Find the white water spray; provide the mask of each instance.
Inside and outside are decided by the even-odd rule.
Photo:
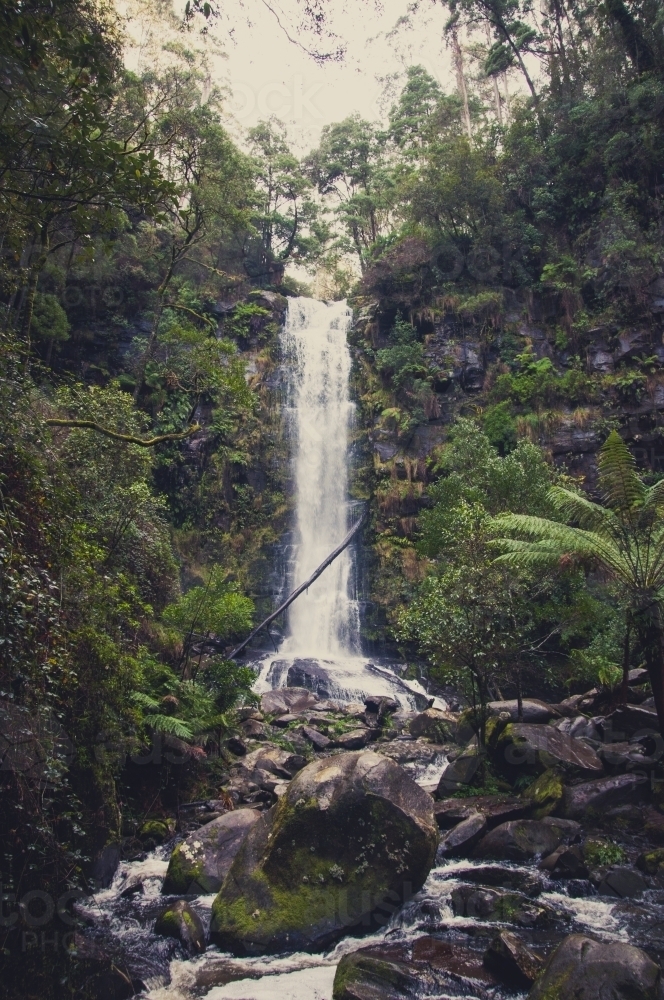
[[[348,479],[348,450],[354,407],[349,397],[350,355],[347,343],[347,334],[352,315],[345,301],[328,304],[312,299],[289,299],[288,317],[282,336],[282,343],[292,372],[287,403],[291,438],[293,447],[296,500],[295,546],[291,572],[291,586],[296,586],[306,579],[345,536],[349,528]],[[315,584],[291,606],[289,616],[289,635],[281,651],[281,655],[332,658],[355,656],[360,652],[358,606],[351,595],[352,575],[352,554],[346,549]]]

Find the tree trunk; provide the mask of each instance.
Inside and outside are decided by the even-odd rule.
[[[471,139],[472,135],[468,95],[464,72],[463,55],[459,41],[456,23],[450,30],[454,62],[456,72],[458,89],[463,103],[463,116],[468,138]]]
[[[639,612],[636,624],[654,697],[655,706],[657,711],[660,732],[664,737],[664,630],[661,609],[658,603],[654,603]]]
[[[631,619],[628,612],[626,619],[623,653],[623,673],[621,691],[621,704],[625,705],[628,701],[628,686],[630,663],[630,643]]]

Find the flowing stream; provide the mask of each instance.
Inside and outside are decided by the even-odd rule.
[[[377,941],[406,942],[431,931],[463,936],[487,928],[483,920],[455,917],[450,897],[455,886],[472,881],[473,862],[449,862],[433,870],[421,892],[398,911],[380,932],[368,938],[345,938],[327,954],[291,954],[241,959],[222,954],[214,946],[197,959],[185,959],[176,942],[153,935],[154,920],[166,901],[160,890],[173,844],[162,846],[140,861],[122,863],[110,888],[97,894],[82,908],[101,940],[111,938],[121,944],[134,974],[146,984],[143,995],[151,1000],[315,1000],[331,1000],[335,969],[343,954]],[[348,501],[349,443],[355,410],[348,391],[351,360],[346,338],[352,315],[344,302],[325,304],[314,299],[291,299],[282,343],[291,374],[287,403],[296,496],[295,538],[290,561],[290,586],[304,581],[346,534],[360,508]],[[290,609],[287,634],[279,652],[259,662],[256,691],[302,683],[323,696],[347,701],[362,700],[366,694],[387,694],[397,698],[405,708],[421,708],[428,697],[419,683],[402,679],[389,665],[369,661],[361,655],[358,603],[355,592],[354,556],[350,547]],[[559,894],[559,883],[542,895],[568,916],[569,930],[592,931],[603,938],[627,939],[625,906],[594,897],[577,899]],[[190,900],[205,923],[209,923],[213,895]],[[436,780],[442,761],[432,769],[410,770],[417,781]],[[140,880],[142,891],[133,895],[130,887]],[[664,905],[658,919],[664,927]]]

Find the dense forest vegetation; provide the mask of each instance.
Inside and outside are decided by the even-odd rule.
[[[645,663],[664,727],[661,501],[664,277],[664,8],[659,0],[545,1],[537,12],[526,0],[450,1],[446,33],[458,85],[447,94],[421,66],[410,67],[385,121],[371,124],[356,116],[324,128],[318,147],[298,159],[279,120],[264,121],[235,142],[222,125],[222,96],[204,87],[204,66],[193,39],[211,8],[187,5],[190,29],[169,43],[168,71],[133,73],[124,66],[122,27],[112,7],[92,0],[2,0],[0,7],[0,748],[2,884],[14,896],[35,888],[55,895],[91,885],[109,845],[134,842],[157,806],[217,792],[238,705],[251,700],[252,671],[223,657],[270,605],[271,548],[289,524],[288,462],[278,409],[278,335],[289,295],[312,294],[288,273],[289,264],[307,268],[330,298],[348,296],[357,316],[351,339],[359,419],[354,493],[370,501],[363,629],[371,648],[403,657],[433,685],[459,687],[481,707],[491,697],[599,686],[618,702],[625,671]],[[5,926],[4,962],[16,963],[11,927]],[[160,767],[139,766],[158,752]],[[200,644],[212,635],[217,654]]]

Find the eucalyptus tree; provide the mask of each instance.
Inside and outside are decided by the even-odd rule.
[[[599,492],[603,503],[597,503],[583,495],[559,486],[551,487],[549,498],[562,521],[513,513],[501,515],[495,519],[496,529],[507,536],[496,541],[504,550],[495,563],[517,570],[556,567],[574,559],[595,564],[620,587],[627,605],[628,625],[636,631],[647,667],[657,710],[660,730],[664,731],[664,479],[649,488],[637,472],[635,460],[616,431],[610,434],[599,453]],[[625,669],[630,661],[626,655]]]

